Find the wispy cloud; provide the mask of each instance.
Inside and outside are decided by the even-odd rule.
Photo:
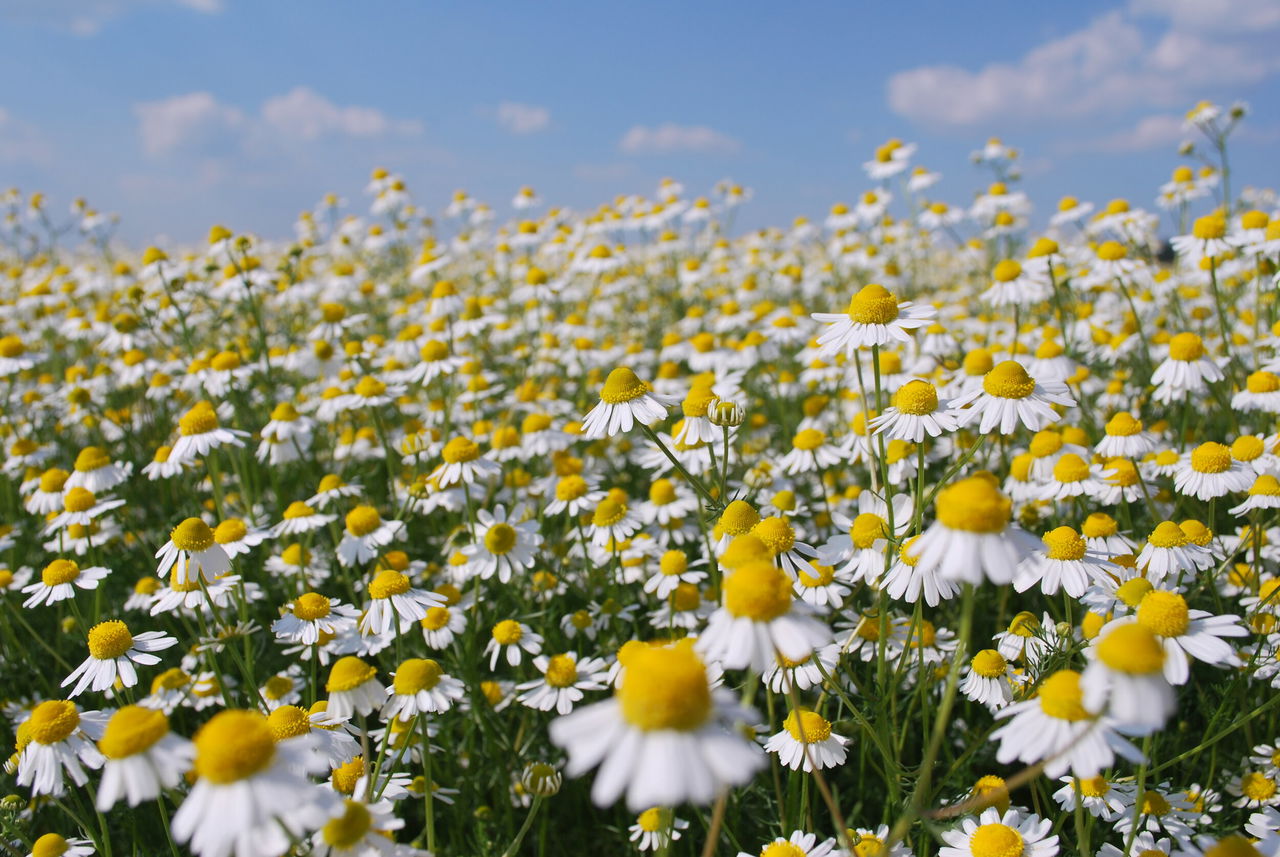
[[[685,126],[672,123],[666,123],[653,127],[637,125],[628,130],[617,145],[621,152],[634,155],[645,154],[665,154],[681,152],[731,154],[740,150],[741,145],[739,141],[707,126]]]
[[[85,37],[96,35],[106,23],[136,12],[172,7],[179,7],[205,14],[217,14],[225,10],[224,0],[5,0],[0,6],[0,19],[16,23],[49,27]]]
[[[249,114],[239,108],[221,102],[210,92],[195,92],[133,105],[144,152],[155,157],[183,151],[216,152],[248,147],[257,149],[297,141],[309,142],[327,137],[372,138],[420,135],[424,128],[417,120],[393,119],[376,108],[361,106],[339,106],[309,88],[298,87],[286,93],[266,99],[257,113]]]
[[[550,125],[551,118],[550,111],[545,107],[535,105],[504,101],[497,105],[494,116],[499,126],[510,133],[517,135],[528,135],[544,130]]]
[[[998,122],[1067,121],[1089,116],[1117,115],[1141,105],[1179,106],[1192,104],[1208,88],[1253,84],[1280,73],[1280,62],[1267,35],[1280,28],[1280,5],[1271,0],[1130,0],[1128,7],[1099,16],[1083,28],[1034,47],[1016,61],[990,63],[975,71],[952,65],[923,66],[894,74],[887,83],[887,100],[893,112],[926,126],[971,127]],[[1156,18],[1164,25],[1152,40],[1138,23],[1145,18]]]

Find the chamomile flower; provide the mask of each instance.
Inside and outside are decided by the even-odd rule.
[[[37,705],[18,729],[17,785],[31,789],[33,795],[61,796],[65,793],[64,773],[76,787],[83,787],[88,779],[85,768],[98,769],[104,761],[93,742],[101,736],[107,717],[100,712],[80,711],[74,703],[67,700],[47,700]]]
[[[175,583],[184,584],[195,581],[202,577],[207,581],[229,571],[230,559],[226,551],[216,542],[213,529],[200,518],[192,517],[186,519],[171,530],[169,539],[154,556],[160,560],[156,574],[163,579],[173,569]]]
[[[518,666],[522,661],[522,651],[537,656],[541,651],[543,638],[526,625],[515,620],[501,620],[493,626],[490,638],[483,653],[490,656],[490,670],[496,669],[498,659],[504,655],[509,666]]]
[[[383,520],[375,507],[368,505],[360,505],[348,512],[345,518],[345,531],[336,551],[340,564],[347,566],[363,565],[377,557],[381,549],[402,536],[406,528],[404,522],[397,520]]]
[[[811,616],[812,607],[793,598],[791,580],[783,570],[765,560],[752,560],[735,569],[723,583],[724,602],[711,617],[697,644],[699,652],[729,669],[751,668],[761,673],[772,664],[777,652],[792,660],[801,660],[831,640],[831,630]]]
[[[998,584],[1012,582],[1018,564],[1037,547],[1035,538],[1011,523],[1012,502],[998,490],[994,478],[980,474],[953,483],[940,491],[936,501],[937,520],[925,530],[913,547],[913,553],[919,557],[918,564],[925,570],[936,570],[945,579],[979,584],[986,579]]]
[[[653,806],[673,806],[686,801],[705,805],[728,788],[747,783],[764,764],[764,754],[735,728],[735,724],[750,718],[725,691],[713,691],[705,665],[686,641],[667,646],[640,646],[629,653],[614,697],[558,717],[550,726],[551,740],[569,754],[566,772],[572,778],[600,765],[591,796],[597,805],[608,806],[625,793],[628,807],[634,811]]]
[[[504,584],[508,583],[515,574],[523,572],[532,567],[538,549],[542,542],[542,537],[537,531],[537,521],[512,521],[503,505],[498,504],[492,512],[480,508],[476,513],[476,543],[463,548],[461,553],[468,558],[471,567],[480,578],[486,580],[496,575],[499,581]]]
[[[305,592],[286,606],[279,617],[270,627],[278,638],[289,642],[310,645],[316,645],[323,636],[338,636],[355,627],[360,614],[353,606],[343,604],[339,598],[330,598],[316,592]]]
[[[177,644],[177,639],[157,630],[134,635],[121,620],[107,620],[94,626],[89,630],[87,643],[90,656],[62,681],[60,686],[65,687],[75,682],[75,686],[68,696],[75,697],[90,688],[95,691],[106,691],[119,679],[123,687],[133,687],[138,681],[135,665],[154,665],[161,660],[151,652],[165,650]]]
[[[1089,711],[1103,713],[1127,734],[1144,735],[1161,728],[1176,707],[1174,693],[1165,676],[1166,650],[1157,636],[1145,626],[1134,622],[1115,621],[1102,628],[1086,653],[1090,661],[1080,679],[1084,705]],[[1077,775],[1093,775],[1096,771],[1088,773],[1077,771]]]
[[[421,713],[438,713],[446,711],[465,696],[465,689],[462,682],[444,673],[438,662],[432,659],[411,658],[402,662],[392,675],[392,684],[387,690],[388,698],[382,709],[382,715],[385,720],[394,717],[406,722]]]
[[[1038,584],[1044,595],[1055,595],[1060,588],[1073,598],[1081,597],[1092,581],[1110,573],[1114,566],[1102,555],[1090,552],[1085,539],[1072,527],[1062,526],[1047,533],[1042,537],[1043,546],[1019,566],[1013,582],[1015,589],[1021,593]]]
[[[229,709],[217,713],[194,734],[196,782],[172,818],[174,840],[187,844],[197,857],[276,857],[288,851],[293,840],[321,827],[340,804],[339,795],[315,786],[306,775],[323,772],[327,766],[306,737],[275,741],[267,719],[257,712]]]
[[[328,695],[328,713],[331,718],[346,719],[356,714],[367,715],[384,704],[385,688],[377,679],[377,668],[356,656],[347,655],[334,662],[324,687]]]
[[[652,392],[650,385],[643,381],[630,368],[618,367],[611,371],[601,391],[599,403],[592,408],[583,420],[582,433],[586,439],[595,439],[609,437],[630,431],[636,422],[648,426],[665,417],[668,409],[678,403],[678,398]]]
[[[1146,544],[1137,556],[1136,564],[1155,585],[1169,578],[1179,578],[1185,574],[1194,574],[1198,571],[1212,566],[1215,561],[1210,551],[1191,541],[1183,529],[1172,521],[1162,521],[1149,535]]]
[[[1015,689],[1018,683],[1013,667],[1000,652],[994,649],[983,649],[973,656],[966,670],[964,679],[960,687],[960,692],[969,700],[981,703],[994,711],[1007,705],[1013,701]]]
[[[889,438],[918,444],[922,442],[926,434],[930,437],[937,437],[944,433],[956,430],[957,420],[946,401],[939,399],[937,390],[931,383],[917,379],[908,382],[894,393],[891,406],[871,421],[870,427],[875,434],[883,433]]]
[[[1180,593],[1153,588],[1144,595],[1138,605],[1132,620],[1155,635],[1165,650],[1163,669],[1165,679],[1172,685],[1185,684],[1189,677],[1189,659],[1193,658],[1209,664],[1226,667],[1238,665],[1234,650],[1222,637],[1244,637],[1249,633],[1235,615],[1216,616],[1206,611],[1189,609],[1185,598]],[[1130,620],[1117,620],[1111,627],[1117,627],[1119,623]]]
[[[206,457],[211,451],[224,446],[240,447],[244,445],[243,438],[250,436],[246,431],[222,428],[219,424],[219,415],[213,405],[207,401],[200,401],[179,419],[179,438],[172,446],[169,461],[184,463]]]
[[[131,808],[159,797],[162,790],[175,788],[192,765],[196,747],[189,741],[171,732],[168,717],[161,711],[134,705],[128,705],[116,711],[107,722],[97,747],[104,759],[101,781],[98,788],[96,805],[99,811],[106,812],[123,797]]]
[[[26,857],[89,857],[97,852],[90,840],[81,838],[65,838],[59,834],[50,832],[42,835],[35,839],[31,851]]]
[[[337,515],[321,513],[307,503],[300,501],[294,501],[286,508],[281,521],[272,527],[270,533],[272,538],[278,539],[284,536],[298,535],[315,531],[323,528],[337,519]]]
[[[987,807],[976,820],[970,817],[963,820],[960,827],[941,833],[943,840],[947,845],[939,849],[938,857],[1055,857],[1059,851],[1059,837],[1048,835],[1053,826],[1051,819],[1042,819],[1036,814],[1025,816],[1014,808],[1001,813],[997,808]]]
[[[788,857],[830,857],[836,849],[836,839],[829,838],[820,842],[816,834],[799,831],[794,831],[789,838],[779,837],[767,843],[761,848],[760,857],[779,857],[784,854]],[[757,857],[754,855],[739,851],[737,857]]]
[[[671,809],[663,807],[652,807],[640,813],[635,822],[628,829],[629,839],[641,852],[662,850],[669,847],[670,843],[680,839],[684,830],[688,828],[690,822],[675,816]]]
[[[444,598],[437,593],[415,588],[409,576],[393,568],[382,568],[369,583],[367,593],[371,597],[359,626],[361,633],[367,635],[382,635],[394,630],[403,634],[415,623],[426,617],[426,611],[432,607],[444,605]]]
[[[481,448],[474,440],[460,436],[453,438],[445,444],[441,452],[442,463],[432,471],[426,480],[442,491],[457,485],[473,485],[501,474],[502,467],[498,463],[483,457]]]
[[[1233,458],[1230,447],[1214,442],[1207,442],[1201,444],[1181,459],[1174,476],[1174,487],[1177,492],[1207,501],[1229,493],[1238,493],[1247,491],[1254,479],[1253,470]]]
[[[568,714],[583,697],[586,691],[605,690],[606,663],[602,659],[589,657],[580,659],[575,651],[562,654],[551,656],[539,655],[533,658],[534,666],[543,673],[543,679],[517,684],[517,690],[521,692],[517,700],[531,709],[546,711],[554,709],[561,715]]]
[[[93,566],[82,569],[76,562],[63,558],[52,560],[41,572],[40,578],[37,582],[24,586],[21,591],[29,596],[23,603],[24,610],[45,604],[51,605],[74,597],[76,589],[91,590],[97,589],[100,582],[111,573],[110,569],[98,566]]]
[[[996,365],[984,377],[979,387],[961,393],[950,402],[958,426],[962,427],[977,422],[980,434],[987,434],[998,428],[1000,434],[1013,434],[1020,425],[1036,432],[1059,419],[1051,405],[1070,407],[1076,404],[1066,384],[1060,381],[1045,379],[1041,381],[1031,377],[1019,363],[1009,360]]]
[[[833,733],[832,724],[818,713],[807,709],[793,709],[784,720],[783,730],[770,737],[764,746],[766,751],[777,754],[782,765],[794,770],[811,771],[817,769],[836,767],[844,763],[847,755],[846,746],[850,740]]]
[[[842,353],[851,359],[858,349],[910,341],[909,331],[926,325],[936,312],[932,306],[918,306],[909,301],[900,302],[896,296],[882,285],[868,284],[852,297],[846,313],[811,313],[812,318],[827,325],[818,338],[819,353],[828,359]]]
[[[1084,809],[1092,816],[1108,821],[1116,819],[1130,808],[1132,800],[1125,802],[1127,787],[1114,785],[1106,776],[1100,775],[1082,779],[1072,776],[1059,777],[1059,781],[1065,784],[1053,794],[1053,799],[1066,812],[1074,811],[1078,800]]]

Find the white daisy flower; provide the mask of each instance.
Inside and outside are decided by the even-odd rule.
[[[60,683],[63,688],[75,681],[75,686],[68,696],[75,697],[90,687],[95,691],[104,691],[112,687],[118,676],[123,687],[134,687],[138,682],[135,664],[148,665],[158,664],[160,659],[151,653],[167,649],[177,644],[177,639],[157,631],[133,635],[123,621],[107,620],[92,627],[88,634],[89,657]]]
[[[1059,851],[1059,836],[1047,836],[1054,823],[1035,814],[1024,817],[1020,811],[1012,808],[1002,814],[998,808],[987,807],[976,821],[972,818],[965,818],[959,827],[942,833],[942,838],[947,845],[939,849],[938,857],[1055,857]]]
[[[96,589],[101,581],[111,573],[110,569],[98,566],[93,566],[81,569],[76,562],[62,558],[51,561],[42,571],[39,581],[24,586],[21,591],[29,596],[23,603],[23,608],[28,609],[45,604],[51,605],[74,597],[76,588],[87,590]]]
[[[653,393],[649,384],[643,381],[630,368],[618,367],[611,371],[601,391],[600,401],[586,415],[582,424],[582,436],[588,439],[605,438],[630,431],[636,422],[648,426],[666,417],[668,409],[678,403],[677,397]]]
[[[161,711],[129,704],[115,712],[107,722],[102,736],[98,742],[98,748],[104,758],[101,781],[98,787],[96,806],[99,811],[106,812],[123,797],[131,808],[159,797],[162,790],[175,788],[192,765],[196,747],[188,740],[171,732],[167,715]]]
[[[568,714],[583,697],[585,691],[606,690],[606,662],[598,658],[579,659],[576,652],[569,652],[549,657],[540,654],[533,659],[534,666],[543,674],[543,678],[517,685],[517,690],[521,692],[517,700],[531,709],[546,711],[554,709],[561,715]]]
[[[388,698],[382,708],[382,716],[385,721],[394,717],[405,722],[422,713],[438,713],[446,711],[465,696],[465,688],[462,682],[444,673],[439,663],[432,659],[411,658],[402,662],[392,675],[393,683],[387,690]]]
[[[17,785],[31,789],[33,795],[48,795],[61,798],[65,791],[64,774],[70,777],[74,786],[81,787],[89,780],[84,768],[97,769],[105,761],[93,742],[101,736],[107,717],[101,712],[80,711],[73,702],[65,700],[48,700],[37,705],[20,728],[18,746]]]
[[[900,302],[892,292],[879,284],[868,284],[852,297],[846,313],[812,313],[811,318],[828,325],[818,337],[819,353],[826,359],[842,353],[851,359],[858,349],[884,345],[894,342],[911,342],[908,331],[924,326],[936,313],[933,307],[925,305],[918,306],[909,301]]]
[[[790,769],[811,772],[815,768],[820,769],[836,767],[844,763],[847,755],[846,746],[850,739],[832,733],[832,724],[819,714],[808,709],[799,709],[790,711],[783,724],[783,730],[770,737],[764,746],[766,751],[777,754],[781,763]]]
[[[1060,418],[1050,405],[1073,407],[1076,403],[1065,382],[1047,379],[1038,382],[1017,362],[1009,360],[996,365],[984,376],[981,387],[961,393],[950,402],[958,426],[963,427],[978,421],[978,431],[984,435],[998,429],[1000,434],[1013,434],[1020,424],[1032,431],[1038,431]]]

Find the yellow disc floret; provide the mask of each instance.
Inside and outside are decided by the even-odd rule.
[[[643,646],[629,653],[617,696],[622,714],[631,725],[643,731],[669,730],[691,731],[700,727],[710,716],[712,708],[711,694],[704,664],[686,642],[662,647]]]
[[[195,770],[199,776],[213,783],[222,785],[244,780],[267,768],[275,756],[275,746],[266,717],[256,712],[244,710],[225,710],[215,715],[199,729],[194,738],[196,749]]]

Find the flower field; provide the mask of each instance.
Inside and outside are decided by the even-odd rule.
[[[701,197],[666,179],[651,198],[622,197],[589,212],[548,208],[530,188],[494,209],[460,191],[443,206],[421,207],[397,174],[374,171],[365,210],[330,197],[275,241],[214,226],[202,245],[121,249],[105,218],[78,201],[72,230],[42,195],[6,195],[0,290],[0,697],[6,762],[0,780],[0,853],[40,857],[583,854],[929,857],[1247,857],[1280,854],[1280,311],[1280,201],[1229,172],[1228,145],[1245,112],[1202,102],[1185,119],[1194,139],[1151,200],[1063,200],[1055,212],[1032,212],[1012,149],[994,138],[975,154],[971,176],[942,178],[916,163],[916,146],[889,140],[865,163],[866,189],[819,220],[745,233],[732,224],[751,191],[727,182]]]

